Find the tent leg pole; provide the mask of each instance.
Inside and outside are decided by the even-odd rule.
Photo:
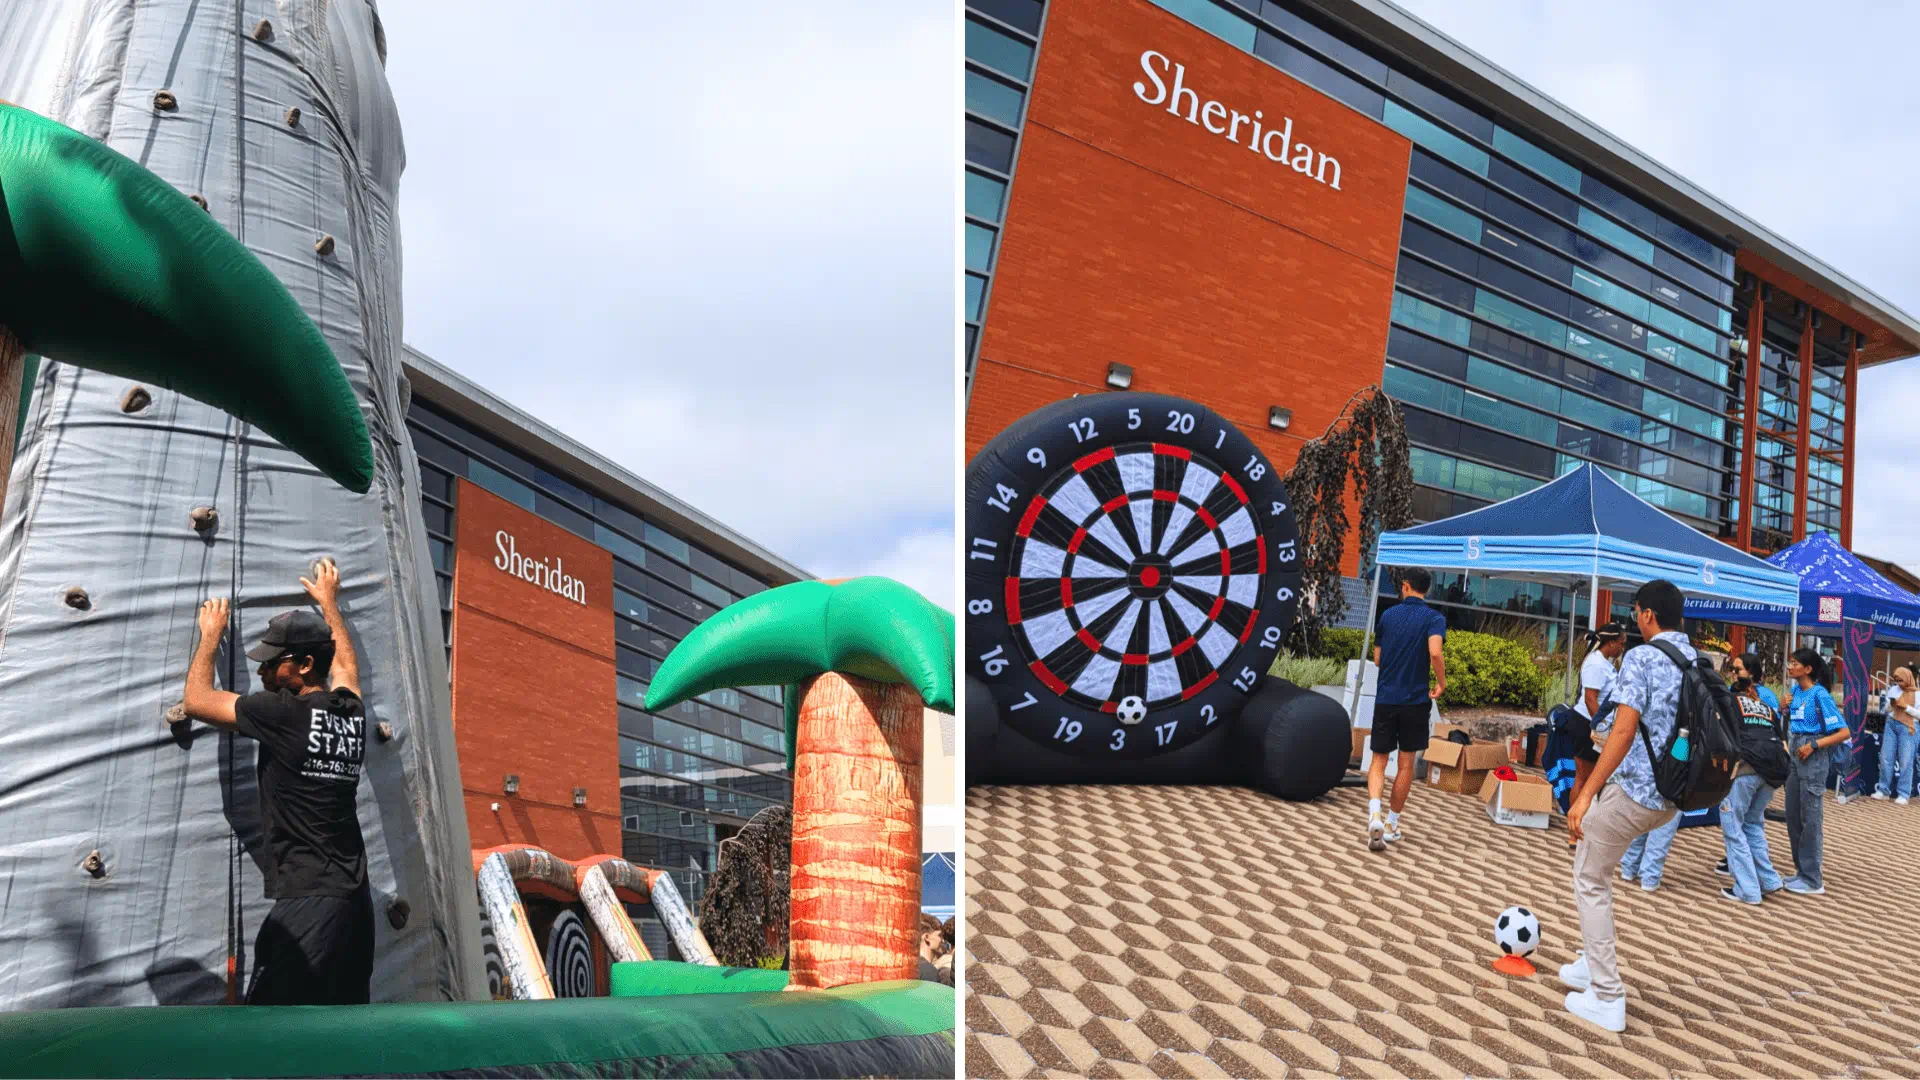
[[[1782,680],[1786,680],[1786,665],[1795,647],[1797,636],[1797,622],[1798,608],[1791,613],[1789,632],[1784,648],[1783,662],[1781,668]]]
[[[1355,682],[1352,694],[1347,703],[1350,722],[1357,714],[1358,701],[1363,692],[1365,673],[1371,640],[1371,631],[1375,623],[1383,567],[1377,563],[1369,596],[1368,610],[1363,631],[1363,640],[1359,658],[1358,676]]]
[[[1568,659],[1566,675],[1567,691],[1570,700],[1574,696],[1576,685],[1573,666],[1574,646],[1574,638],[1577,616],[1577,605],[1569,601],[1569,619],[1567,643],[1567,653]]]
[[[1597,574],[1590,576],[1589,611],[1589,630],[1596,630],[1602,622],[1598,608],[1598,593]]]

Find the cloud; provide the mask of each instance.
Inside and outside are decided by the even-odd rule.
[[[879,564],[916,548],[913,538],[953,526],[956,124],[951,13],[940,5],[848,4],[826,12],[774,3],[726,6],[572,2],[539,6],[475,0],[453,16],[434,5],[385,4],[389,73],[407,137],[408,163],[401,191],[407,341],[742,533],[809,569]],[[933,581],[951,557],[900,570]]]
[[[904,534],[891,549],[877,558],[836,561],[830,557],[823,563],[822,576],[831,578],[877,575],[895,578],[919,591],[930,600],[950,611],[954,610],[956,587],[954,532],[949,526]]]
[[[1920,215],[1914,214],[1913,177],[1920,173],[1920,131],[1911,123],[1914,100],[1909,44],[1920,34],[1920,4],[1825,5],[1817,10],[1775,1],[1674,4],[1663,0],[1620,0],[1601,9],[1592,5],[1504,0],[1397,0],[1408,10],[1908,312],[1920,311]],[[1864,370],[1859,378],[1853,539],[1855,549],[1920,570],[1920,487],[1913,464],[1920,461],[1920,428],[1911,417],[1911,403],[1920,398],[1920,360],[1905,360]]]

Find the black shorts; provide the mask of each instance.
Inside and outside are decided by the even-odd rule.
[[[246,998],[248,1005],[368,1004],[373,963],[374,928],[370,890],[364,883],[356,894],[344,897],[297,897],[277,900],[261,927],[255,946],[253,971]]]
[[[1374,705],[1370,743],[1373,752],[1385,754],[1397,750],[1410,753],[1424,751],[1430,743],[1429,719],[1431,714],[1431,701],[1410,705]]]
[[[1572,712],[1565,719],[1565,729],[1573,744],[1573,753],[1576,759],[1592,762],[1597,762],[1600,750],[1593,744],[1591,722],[1585,717],[1576,712]]]

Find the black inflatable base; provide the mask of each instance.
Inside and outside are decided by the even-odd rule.
[[[1316,798],[1337,786],[1345,773],[1351,746],[1350,723],[1340,704],[1325,696],[1270,676],[1246,703],[1239,716],[1181,749],[1146,759],[1106,761],[1061,753],[998,723],[995,703],[986,688],[970,676],[966,682],[967,784],[1242,784],[1292,801]]]

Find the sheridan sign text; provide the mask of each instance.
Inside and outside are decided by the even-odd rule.
[[[496,532],[497,555],[494,564],[498,569],[584,606],[586,602],[584,582],[565,573],[560,559],[536,561],[519,553],[513,536],[503,529]]]
[[[1148,83],[1134,82],[1132,88],[1136,96],[1148,105],[1166,105],[1167,112],[1243,146],[1335,190],[1340,190],[1340,162],[1302,142],[1293,142],[1293,119],[1282,116],[1278,125],[1267,122],[1263,110],[1255,109],[1249,115],[1211,99],[1203,100],[1196,91],[1184,85],[1185,68],[1158,51],[1146,50],[1140,56],[1140,66]],[[1171,70],[1171,89],[1163,77]]]

